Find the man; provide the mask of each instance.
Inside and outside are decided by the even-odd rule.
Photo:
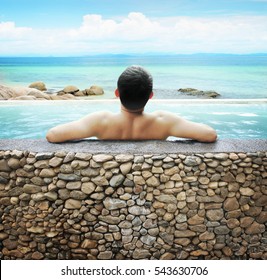
[[[146,70],[139,66],[130,66],[120,76],[118,80],[115,95],[120,98],[121,104],[121,112],[117,114],[109,112],[99,112],[90,114],[79,120],[65,124],[57,126],[49,130],[46,137],[48,141],[57,143],[91,137],[96,137],[102,140],[163,140],[170,136],[192,139],[203,142],[212,142],[216,141],[217,135],[214,129],[206,125],[189,121],[182,118],[172,113],[160,111],[149,114],[144,113],[144,109],[147,102],[153,95],[153,83],[152,76]]]

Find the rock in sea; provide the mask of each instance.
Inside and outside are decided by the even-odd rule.
[[[89,88],[84,90],[85,95],[103,95],[104,93],[104,91],[102,87],[95,85],[94,85]]]
[[[37,81],[32,83],[29,85],[29,88],[33,88],[37,89],[41,91],[46,91],[47,89],[45,84],[43,84],[45,83],[41,81]]]
[[[214,91],[209,90],[207,91],[200,90],[193,88],[181,88],[177,91],[183,94],[193,96],[205,98],[216,98],[220,96],[220,94]]]

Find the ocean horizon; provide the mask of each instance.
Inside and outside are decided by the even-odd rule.
[[[234,99],[261,98],[267,98],[267,54],[201,54],[104,54],[81,56],[64,56],[60,57],[46,56],[0,57],[0,84],[7,86],[26,86],[35,81],[42,81],[46,84],[48,91],[55,92],[60,90],[69,85],[77,86],[81,90],[96,84],[104,88],[105,94],[99,98],[109,99],[114,97],[113,93],[116,88],[117,78],[125,68],[131,65],[141,65],[153,75],[155,98],[163,99],[188,98],[188,96],[180,94],[177,89],[184,88],[195,88],[199,90],[210,90],[218,92],[221,98]]]

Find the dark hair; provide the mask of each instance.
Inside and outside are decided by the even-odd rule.
[[[146,104],[149,99],[153,86],[153,80],[151,74],[149,73],[143,68],[139,66],[130,66],[122,73],[118,79],[117,85],[120,96],[120,100],[124,107],[130,110],[135,110],[143,108]]]

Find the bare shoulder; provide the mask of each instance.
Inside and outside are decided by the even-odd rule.
[[[97,122],[105,120],[113,116],[114,114],[112,112],[106,111],[97,111],[99,112],[95,112],[87,115],[80,120],[85,121],[99,121]]]
[[[92,130],[97,132],[105,127],[109,125],[110,120],[112,119],[113,113],[106,111],[100,111],[96,112],[89,114],[82,118],[78,121],[80,124],[88,129],[92,129]]]
[[[101,117],[106,116],[114,115],[112,112],[108,111],[99,111],[95,112],[91,114],[88,115],[93,115]]]
[[[151,115],[158,119],[158,120],[167,122],[169,123],[176,122],[176,123],[183,120],[183,118],[176,115],[176,114],[165,111],[156,111],[152,113],[151,114]]]

